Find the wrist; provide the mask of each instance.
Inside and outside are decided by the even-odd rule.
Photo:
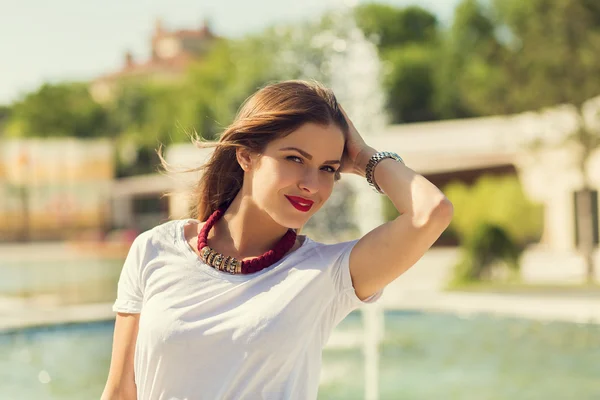
[[[392,152],[385,151],[379,152],[372,156],[367,165],[366,170],[366,179],[369,184],[376,192],[382,194],[386,194],[377,183],[375,178],[375,174],[377,167],[381,161],[386,159],[390,159],[394,160],[403,164],[404,162],[401,157],[397,154]]]
[[[378,151],[371,147],[367,146],[360,151],[355,162],[354,169],[353,173],[358,175],[362,177],[366,177],[366,168],[369,161],[372,156]]]

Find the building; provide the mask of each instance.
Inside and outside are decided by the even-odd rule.
[[[190,64],[201,59],[218,39],[211,29],[207,19],[199,29],[170,30],[165,28],[161,19],[156,19],[154,31],[150,39],[150,58],[144,61],[136,61],[130,51],[125,52],[123,65],[121,69],[99,77],[91,83],[90,90],[92,97],[99,102],[106,102],[112,98],[120,83],[133,80],[137,81],[142,80],[156,82],[175,82],[181,79]]]
[[[110,209],[111,187],[114,177],[114,146],[111,141],[104,139],[46,138],[5,140],[0,142],[0,241],[31,240],[54,240],[78,237],[87,232],[102,232],[110,228]]]

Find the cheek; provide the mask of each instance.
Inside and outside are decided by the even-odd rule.
[[[275,162],[269,166],[272,176],[273,181],[273,185],[281,188],[295,185],[302,176],[302,165],[294,164],[285,160],[281,160],[283,161]]]
[[[284,162],[267,162],[262,165],[255,177],[254,185],[257,190],[264,192],[269,192],[276,190],[292,185],[298,178],[298,169],[291,166],[286,166]]]

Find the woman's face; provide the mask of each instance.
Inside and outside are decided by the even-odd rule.
[[[288,228],[300,228],[319,210],[332,193],[336,171],[340,168],[345,140],[342,130],[335,125],[324,126],[312,123],[306,123],[288,136],[274,140],[268,144],[263,154],[251,156],[252,168],[244,175],[251,187],[253,200],[260,209],[267,212],[276,223]]]

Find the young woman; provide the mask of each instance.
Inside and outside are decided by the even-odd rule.
[[[113,308],[117,313],[111,364],[102,399],[190,399],[317,399],[322,349],[334,327],[362,302],[375,302],[386,286],[413,265],[449,225],[453,211],[451,203],[434,185],[405,166],[398,155],[369,148],[345,114],[331,91],[315,83],[289,81],[265,86],[246,101],[232,125],[225,130],[215,148],[196,189],[196,218],[170,221],[141,234],[132,245],[120,276],[117,299]],[[355,241],[324,245],[296,232],[326,203],[341,172],[362,175],[373,188],[388,195],[401,216],[380,226]]]

